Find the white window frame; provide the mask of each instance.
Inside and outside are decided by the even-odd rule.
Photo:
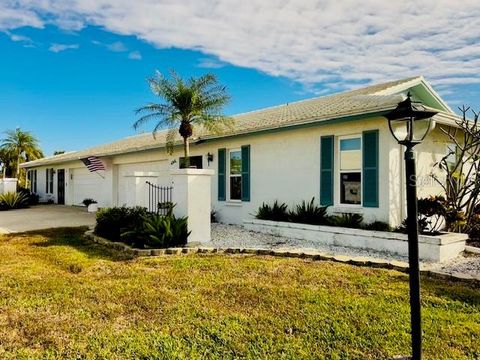
[[[363,174],[363,139],[362,134],[352,134],[350,135],[343,135],[337,137],[336,156],[337,159],[336,164],[336,181],[338,192],[336,198],[336,202],[337,206],[341,207],[350,208],[359,208],[363,207],[363,202],[364,198],[363,193],[363,183],[364,179]],[[360,172],[360,183],[361,199],[360,204],[349,204],[341,202],[341,173],[356,173]],[[356,139],[360,139],[360,167],[359,171],[351,170],[341,170],[341,140]]]
[[[231,148],[233,149],[228,149],[227,154],[228,154],[227,159],[227,196],[228,202],[235,203],[240,203],[242,202],[241,197],[240,195],[240,199],[231,199],[231,191],[230,186],[231,182],[230,181],[231,177],[240,177],[241,180],[242,175],[241,173],[232,175],[231,172],[231,159],[230,154],[233,152],[239,152],[242,159],[242,157],[241,148]]]

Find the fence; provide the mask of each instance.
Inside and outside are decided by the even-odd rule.
[[[145,181],[148,186],[148,212],[162,215],[166,215],[172,206],[172,195],[173,187],[169,186],[161,186]]]

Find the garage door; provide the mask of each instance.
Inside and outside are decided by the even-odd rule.
[[[82,203],[84,199],[91,198],[101,203],[103,198],[102,195],[102,178],[100,178],[98,174],[89,172],[88,168],[80,168],[78,169],[73,169],[72,174],[73,174],[71,183],[73,184],[73,204],[78,205]]]
[[[118,172],[118,205],[135,206],[141,206],[148,207],[148,188],[146,184],[146,180],[154,184],[167,185],[170,183],[170,178],[168,168],[168,161],[163,161],[129,164],[125,164],[119,165]]]

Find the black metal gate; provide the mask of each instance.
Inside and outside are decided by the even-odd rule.
[[[163,215],[167,215],[169,211],[173,206],[172,201],[172,193],[173,187],[169,186],[161,186],[145,181],[148,186],[148,212]]]

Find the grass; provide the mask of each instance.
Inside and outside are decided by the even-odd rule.
[[[227,359],[237,358],[310,359],[378,359],[409,353],[408,277],[396,271],[364,268],[328,262],[314,262],[298,259],[228,255],[188,255],[138,259],[128,259],[110,252],[98,245],[84,242],[81,238],[82,229],[62,229],[33,233],[0,236],[0,359]],[[430,279],[423,279],[424,350],[426,359],[474,359],[480,357],[480,291],[465,285],[448,283]]]

